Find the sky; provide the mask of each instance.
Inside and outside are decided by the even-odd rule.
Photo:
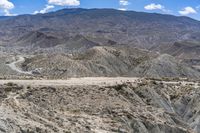
[[[155,13],[169,14],[179,16],[188,16],[198,20],[200,20],[200,0],[0,0],[0,16],[11,16],[23,14],[31,14],[44,13],[57,10],[64,8],[112,8],[125,11],[127,10],[138,11],[146,12]]]

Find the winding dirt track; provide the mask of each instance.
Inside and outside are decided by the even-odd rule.
[[[30,71],[24,71],[20,68],[16,66],[18,65],[15,64],[22,63],[25,61],[25,58],[21,56],[20,56],[17,58],[19,59],[9,64],[7,64],[11,69],[19,73],[23,74],[32,75],[32,72]]]

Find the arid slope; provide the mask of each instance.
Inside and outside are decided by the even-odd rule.
[[[17,132],[21,133],[28,132],[49,133],[58,132],[62,133],[71,132],[77,133],[82,132],[94,132],[98,133],[107,132],[122,132],[127,133],[131,132],[146,133],[158,132],[175,133],[199,133],[200,131],[198,127],[199,123],[199,101],[199,87],[197,83],[191,82],[162,82],[159,80],[151,80],[127,78],[100,78],[90,78],[95,81],[92,85],[89,77],[84,79],[73,79],[69,80],[75,84],[63,85],[63,83],[69,81],[50,81],[58,84],[55,86],[41,84],[42,80],[34,81],[28,81],[30,85],[22,83],[27,81],[6,81],[0,82],[1,91],[0,100],[0,132]],[[87,80],[89,81],[81,85],[78,81]],[[59,82],[61,82],[59,87]]]

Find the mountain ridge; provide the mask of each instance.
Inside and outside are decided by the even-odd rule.
[[[79,11],[84,11],[99,10],[112,10],[122,12],[126,12],[137,13],[152,14],[166,16],[173,17],[177,17],[185,19],[190,19],[200,22],[200,20],[192,18],[188,16],[182,16],[169,14],[163,13],[155,13],[157,12],[152,13],[141,11],[128,10],[124,11],[119,10],[112,8],[63,8],[63,9],[52,11],[45,13],[29,14],[22,14],[14,16],[0,16],[0,20],[6,18],[12,18],[24,16],[34,16],[39,15],[50,14],[58,12],[67,11],[67,10],[70,11],[74,11],[72,10]]]
[[[6,44],[25,43],[19,41],[19,38],[23,38],[27,34],[31,32],[36,32],[41,29],[45,29],[48,34],[54,35],[58,35],[62,38],[66,38],[75,36],[79,34],[87,38],[87,37],[91,38],[96,41],[97,44],[104,42],[103,45],[107,45],[104,40],[109,40],[114,41],[119,43],[117,44],[123,44],[131,46],[135,46],[148,49],[156,49],[160,50],[171,45],[175,42],[181,40],[186,40],[191,39],[194,35],[194,38],[199,35],[200,27],[200,22],[196,20],[186,17],[179,17],[171,15],[166,15],[154,13],[149,13],[130,11],[122,11],[111,9],[82,9],[78,8],[76,9],[65,9],[57,11],[44,14],[28,15],[22,15],[8,18],[0,21],[0,30],[2,35],[0,38],[2,41],[0,44],[8,45]],[[37,41],[37,38],[34,40]],[[64,41],[67,43],[67,41],[63,40]]]

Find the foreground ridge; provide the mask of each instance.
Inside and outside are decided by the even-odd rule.
[[[87,78],[74,78],[66,80],[0,80],[1,93],[0,100],[0,115],[1,131],[6,132],[62,132],[100,132],[154,132],[191,133],[195,131],[199,131],[197,120],[199,116],[197,107],[199,103],[197,95],[199,91],[199,83],[190,81],[190,82],[182,80],[180,81],[172,81],[151,79],[118,77],[114,78],[97,77],[89,77]],[[196,112],[192,112],[195,108]]]

